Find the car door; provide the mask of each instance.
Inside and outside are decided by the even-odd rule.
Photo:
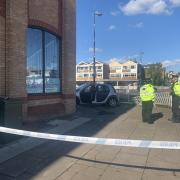
[[[108,87],[109,86],[107,86],[103,84],[100,84],[96,86],[96,101],[99,102],[103,102],[107,97],[110,91]]]
[[[86,103],[91,103],[92,101],[92,91],[93,85],[89,85],[85,87],[81,90],[80,95],[81,102]]]

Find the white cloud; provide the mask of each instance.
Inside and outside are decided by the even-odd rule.
[[[101,52],[104,51],[100,48],[95,48],[95,53],[96,52]],[[94,50],[92,47],[90,49],[89,47],[89,52],[93,52]]]
[[[121,61],[122,59],[114,57],[114,58],[109,59],[109,62],[117,61]]]
[[[180,0],[170,0],[170,3],[175,7],[176,7],[180,6]]]
[[[138,28],[143,28],[144,26],[143,22],[139,22],[134,25],[131,27]]]
[[[108,29],[109,30],[111,31],[116,29],[116,26],[114,25],[110,25]]]
[[[147,14],[155,14],[153,15],[162,14],[171,14],[172,11],[168,5],[168,4],[167,0],[130,0],[128,3],[123,6],[119,5],[119,9],[126,15],[130,15]]]
[[[113,16],[117,16],[119,13],[119,11],[112,11],[110,14]]]
[[[176,59],[174,60],[168,60],[162,61],[162,63],[163,67],[167,67],[171,66],[180,65],[180,59]]]
[[[115,62],[113,61],[122,63],[125,61],[126,61],[127,57],[125,57],[119,58],[115,57],[110,59],[106,62],[108,63]]]

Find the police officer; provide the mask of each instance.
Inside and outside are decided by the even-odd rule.
[[[176,123],[180,123],[180,81],[179,83],[178,78],[179,77],[175,76],[174,75],[172,84],[171,88],[172,102],[172,122]]]
[[[152,116],[153,104],[155,100],[155,89],[153,85],[152,84],[150,79],[146,79],[143,83],[144,84],[140,89],[140,97],[142,104],[142,118],[143,122],[148,122],[150,124],[154,123],[153,122]]]

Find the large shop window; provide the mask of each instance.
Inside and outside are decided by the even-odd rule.
[[[29,28],[28,27],[27,40],[27,78],[26,76],[27,90],[28,94],[49,93],[55,93],[60,92],[60,59],[59,50],[60,50],[59,46],[60,42],[59,43],[59,38],[45,31],[39,29]]]

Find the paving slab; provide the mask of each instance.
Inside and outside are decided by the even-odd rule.
[[[180,150],[151,149],[143,148],[119,147],[87,144],[64,142],[46,140],[45,142],[41,143],[31,140],[32,144],[37,144],[32,148],[28,149],[13,158],[12,157],[6,161],[0,163],[0,179],[8,180],[13,179],[57,180],[111,180],[120,180],[157,180],[161,179],[174,180],[180,179]],[[162,113],[163,115],[152,124],[143,123],[141,119],[141,107],[138,106],[134,107],[121,106],[117,108],[97,107],[90,106],[90,107],[83,106],[81,110],[84,111],[76,113],[79,115],[85,114],[86,118],[91,119],[83,122],[83,119],[78,120],[79,122],[72,121],[61,123],[55,121],[50,125],[55,128],[53,132],[60,134],[64,129],[68,130],[67,134],[72,135],[97,137],[112,138],[140,139],[151,140],[167,140],[171,141],[176,140],[180,140],[180,124],[174,124],[167,119],[172,115],[170,109],[164,108],[159,108],[154,109],[154,113]],[[3,153],[11,153],[17,147],[13,145],[6,151],[0,151]],[[68,122],[72,123],[71,129],[68,124]],[[25,149],[24,144],[21,142],[21,146]],[[4,157],[1,153],[0,157]]]
[[[58,178],[60,175],[64,173],[67,169],[71,167],[74,163],[73,159],[69,158],[65,157],[67,158],[62,157],[60,158],[55,160],[53,163],[49,164],[49,162],[47,162],[47,166],[45,168],[44,167],[42,172],[40,169],[33,169],[33,173],[35,176],[34,175],[33,179],[42,180],[50,180]],[[43,168],[44,166],[46,164],[43,164]],[[32,173],[32,170],[29,172]]]
[[[149,170],[145,170],[145,171],[142,177],[142,180],[155,180],[153,179],[162,180],[179,180],[180,178],[180,177],[176,176],[176,174],[172,172],[163,171]]]
[[[116,180],[141,180],[142,174],[142,170],[137,169],[136,171],[129,169],[120,169],[109,167],[111,168],[106,169],[106,170],[100,179],[101,180],[111,180],[109,179]]]
[[[0,148],[0,163],[1,163],[18,155],[33,148],[43,144],[44,143],[48,141],[49,140],[33,138],[29,137],[30,138],[26,137],[24,138],[19,140],[15,142],[13,142],[9,144],[4,147]],[[80,118],[75,119],[75,120],[70,122],[66,121],[66,122],[63,120],[59,120],[60,122],[60,126],[58,126],[47,131],[47,133],[53,133],[64,134],[64,133],[73,129],[91,120],[90,118],[78,117]]]
[[[71,168],[68,169],[58,177],[57,176],[57,180],[71,180],[74,176],[83,171],[84,173],[89,167],[90,166],[75,163],[75,164],[72,165]]]

